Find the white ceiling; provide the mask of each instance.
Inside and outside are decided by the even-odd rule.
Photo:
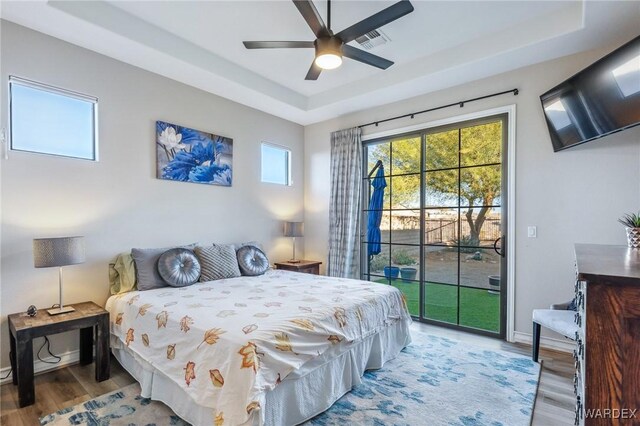
[[[640,2],[478,1],[413,1],[414,12],[381,28],[392,41],[370,52],[396,62],[392,67],[384,71],[347,59],[339,69],[323,72],[317,81],[305,81],[304,77],[313,59],[313,49],[245,50],[242,40],[313,40],[314,36],[291,1],[74,1],[40,1],[31,2],[2,1],[0,14],[3,18],[191,85],[302,124],[307,124],[354,111],[426,93],[542,61],[630,39],[640,32]],[[332,28],[336,32],[389,6],[393,1],[339,1],[332,1]],[[316,7],[326,20],[326,1],[315,1]]]
[[[154,24],[173,34],[306,96],[312,95],[369,77],[382,71],[348,59],[340,70],[324,73],[318,81],[305,81],[304,78],[314,57],[313,49],[286,49],[247,51],[242,44],[242,40],[314,40],[313,34],[291,1],[267,2],[233,2],[185,3],[163,2],[150,7],[147,2],[113,2],[116,7],[141,19]],[[503,30],[528,20],[558,10],[563,4],[550,2],[537,5],[533,3],[462,3],[455,10],[455,27],[450,26],[451,22],[440,18],[452,14],[451,6],[441,3],[415,2],[415,11],[382,29],[393,41],[371,52],[392,60],[398,65],[410,63],[414,60],[457,45],[486,33]],[[332,4],[332,28],[337,32],[391,5],[394,1],[343,1]],[[326,23],[326,1],[315,3]],[[492,17],[489,21],[478,20],[479,15]]]

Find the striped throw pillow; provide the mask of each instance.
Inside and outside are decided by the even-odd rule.
[[[241,276],[236,255],[235,249],[233,245],[214,245],[205,247],[196,247],[195,252],[201,266],[201,275],[199,281],[202,282],[211,281],[228,278],[232,278]]]

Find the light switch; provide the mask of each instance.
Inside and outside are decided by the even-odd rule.
[[[537,227],[535,226],[528,226],[528,237],[531,238],[536,238],[537,236]]]

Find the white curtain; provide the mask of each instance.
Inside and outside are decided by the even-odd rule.
[[[362,155],[361,128],[352,128],[331,133],[331,176],[329,244],[329,256],[327,272],[329,276],[352,278],[359,278],[360,244],[361,191],[362,185]]]

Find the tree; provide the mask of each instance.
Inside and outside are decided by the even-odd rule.
[[[458,207],[458,196],[461,204],[465,209],[464,216],[470,228],[469,240],[466,244],[479,245],[481,232],[490,208],[500,198],[501,180],[501,165],[489,165],[501,162],[502,131],[501,120],[485,124],[459,129],[430,134],[426,136],[425,159],[426,178],[425,203],[427,207]],[[386,174],[408,174],[407,176],[393,177],[391,204],[393,208],[413,208],[419,206],[420,194],[420,178],[421,150],[419,137],[393,140],[391,144],[385,143],[371,147],[369,158],[374,160],[381,159],[386,169],[390,165],[392,170],[386,170]]]

